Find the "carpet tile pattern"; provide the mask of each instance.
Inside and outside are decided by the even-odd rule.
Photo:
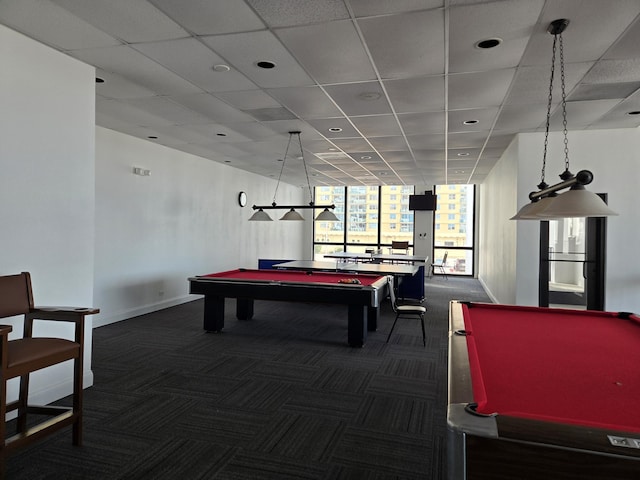
[[[85,391],[84,446],[72,447],[69,428],[12,455],[7,462],[7,478],[19,480],[132,479],[174,480],[335,479],[391,480],[444,479],[446,472],[446,385],[448,301],[452,299],[489,301],[479,283],[471,278],[427,279],[427,347],[423,346],[419,321],[400,320],[388,344],[385,339],[395,317],[387,300],[383,305],[378,331],[369,333],[365,348],[348,348],[345,306],[256,301],[253,320],[236,321],[234,301],[228,300],[225,332],[213,335],[202,330],[203,300],[199,300],[95,329],[92,364],[95,384]]]

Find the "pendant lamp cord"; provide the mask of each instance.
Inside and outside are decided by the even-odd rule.
[[[560,73],[561,83],[561,87],[563,122],[564,149],[565,159],[565,172],[569,172],[569,156],[568,141],[567,118],[566,100],[565,83],[564,58],[562,32],[556,36],[559,40]]]
[[[300,133],[298,133],[298,137],[301,155],[304,168],[305,172],[308,189],[309,191],[310,205],[313,204],[313,199],[311,187],[309,177],[308,171],[304,156],[303,148],[302,146]]]
[[[551,69],[549,89],[546,120],[545,129],[545,135],[543,157],[541,175],[541,183],[539,187],[541,189],[546,188],[547,184],[545,182],[546,162],[548,147],[548,141],[550,126],[550,121],[553,96],[553,89],[555,73],[555,64],[558,35],[554,35],[554,39],[552,51],[552,64]]]
[[[272,204],[272,206],[276,207],[276,197],[279,186],[285,165],[288,152],[290,146],[293,133],[289,131],[289,139],[286,148],[284,156],[282,160],[282,164],[276,187],[274,193]]]

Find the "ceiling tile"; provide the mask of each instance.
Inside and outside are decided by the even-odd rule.
[[[438,110],[444,110],[445,106],[445,78],[442,74],[438,76],[423,76],[411,78],[394,80],[387,80],[383,82],[391,103],[396,113],[407,113],[424,112]]]
[[[515,69],[494,70],[496,71],[461,74],[451,75],[449,85],[449,108],[454,109],[459,109],[480,107],[495,106],[501,105],[515,73]]]
[[[445,134],[444,127],[446,115],[444,112],[430,112],[426,113],[402,114],[398,116],[399,120],[406,135],[437,134]]]
[[[62,7],[108,34],[129,43],[146,42],[187,37],[188,33],[170,18],[146,1],[116,0],[105,1],[101,0],[50,0],[54,3]]]
[[[324,0],[320,2],[316,0],[246,0],[258,13],[270,27],[278,27],[309,24],[349,18],[349,14],[345,7],[343,0]]]
[[[376,75],[366,51],[354,26],[351,21],[337,21],[324,24],[280,29],[276,31],[277,35],[316,82],[323,84],[370,80],[376,79]]]
[[[1,0],[0,5],[0,17],[3,23],[35,39],[59,49],[70,50],[81,48],[93,48],[120,45],[120,41],[88,23],[81,21],[75,16],[63,8],[48,1],[36,0]]]
[[[397,78],[402,78],[411,76],[433,74],[443,74],[445,65],[444,50],[438,47],[444,35],[443,10],[422,11],[386,16],[365,18],[358,21],[380,76],[384,79]],[[382,36],[379,32],[386,32]]]
[[[325,90],[344,113],[350,116],[392,114],[389,104],[379,82],[365,82],[363,83],[355,83],[325,86]]]
[[[273,34],[267,30],[254,32],[202,37],[203,41],[235,68],[261,87],[266,88],[313,85],[313,81]],[[275,68],[260,68],[257,63],[263,61],[275,63]]]
[[[294,87],[278,89],[272,89],[266,90],[270,95],[279,101],[298,116],[302,118],[314,118],[341,117],[342,113],[319,86],[313,86],[311,87]]]
[[[265,25],[258,15],[248,6],[244,2],[236,0],[147,0],[171,17],[184,28],[198,35],[206,35],[230,33],[263,29]]]
[[[355,125],[358,130],[363,136],[368,137],[392,136],[401,135],[401,131],[396,118],[394,115],[372,115],[370,116],[357,116],[351,117],[351,120]]]
[[[443,7],[443,0],[395,0],[391,2],[388,0],[350,0],[349,3],[357,17],[400,13],[428,9],[440,8]]]
[[[131,47],[160,64],[169,70],[178,74],[184,79],[206,91],[218,92],[240,90],[248,90],[257,87],[241,73],[233,69],[226,71],[214,71],[213,66],[226,63],[223,59],[197,40],[193,38],[140,44]]]
[[[200,92],[199,88],[128,46],[118,46],[103,48],[78,50],[73,52],[73,56],[89,64],[106,71],[116,72],[130,81],[143,85],[152,90],[158,95],[167,95]]]
[[[449,22],[450,27],[449,64],[449,73],[482,71],[509,68],[517,66],[529,41],[529,37],[544,5],[544,0],[516,0],[509,2],[493,2],[451,8]],[[500,39],[502,43],[493,49],[481,49],[476,46],[478,42],[486,39]]]

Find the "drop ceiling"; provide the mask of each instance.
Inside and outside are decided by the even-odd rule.
[[[96,67],[96,120],[97,125],[264,176],[281,177],[286,183],[307,185],[299,151],[292,146],[282,168],[289,131],[299,131],[312,185],[344,185],[481,183],[517,132],[544,131],[553,37],[545,31],[552,20],[565,17],[571,21],[564,35],[569,130],[631,128],[639,126],[640,96],[640,0],[501,0],[0,0],[0,23]],[[554,89],[552,130],[562,128],[558,112],[559,90]],[[478,41],[498,39],[499,45],[491,49],[477,48]],[[260,61],[274,68],[261,68]]]

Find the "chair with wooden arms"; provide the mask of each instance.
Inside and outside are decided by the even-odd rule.
[[[10,453],[66,426],[72,425],[72,444],[81,446],[82,438],[82,414],[84,331],[84,316],[99,313],[99,309],[91,308],[56,307],[34,307],[30,273],[24,272],[20,274],[0,276],[0,318],[14,317],[20,315],[24,317],[23,338],[9,340],[9,333],[13,330],[11,325],[0,325],[0,375],[0,432],[2,439],[0,446],[0,475],[3,475],[6,458]],[[73,396],[72,407],[42,406],[28,404],[30,373],[69,360],[74,362]],[[33,320],[71,322],[75,324],[74,336],[73,340],[58,338],[33,337]],[[7,382],[11,379],[20,377],[18,400],[7,401]],[[16,434],[7,438],[6,431],[6,414],[17,410]],[[27,421],[28,414],[43,415],[49,418],[35,425]]]

